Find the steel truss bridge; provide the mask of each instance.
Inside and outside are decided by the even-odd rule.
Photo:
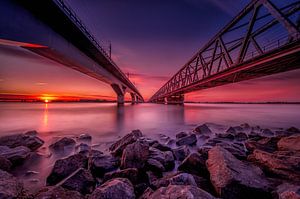
[[[191,92],[214,87],[227,84],[251,79],[287,71],[300,68],[300,37],[299,26],[300,18],[299,13],[300,5],[300,1],[281,1],[277,0],[277,4],[270,0],[253,0],[228,24],[207,43],[165,84],[150,98],[150,102],[160,103],[181,104],[184,102],[184,94]]]

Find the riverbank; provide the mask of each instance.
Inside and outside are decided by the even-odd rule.
[[[44,142],[36,131],[32,131],[21,134],[0,137],[0,195],[6,198],[59,198],[104,198],[142,198],[146,199],[157,198],[188,198],[192,196],[196,198],[295,198],[299,197],[300,184],[300,133],[299,129],[293,127],[286,129],[266,129],[246,124],[230,127],[213,124],[204,124],[199,126],[195,126],[194,130],[186,132],[178,132],[174,137],[160,134],[158,140],[144,136],[140,130],[134,130],[113,143],[108,143],[106,149],[100,151],[96,144],[92,144],[92,136],[85,134],[59,138],[51,143]],[[38,170],[32,170],[31,163],[40,159],[53,159],[54,165],[44,165]],[[39,179],[35,178],[44,170],[48,171]],[[35,188],[29,188],[35,183]]]

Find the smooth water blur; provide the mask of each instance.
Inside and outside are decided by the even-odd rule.
[[[64,136],[75,137],[83,133],[89,133],[93,138],[91,143],[94,149],[98,149],[105,152],[112,142],[134,129],[140,129],[146,136],[159,139],[159,134],[164,134],[174,138],[176,133],[183,131],[188,131],[194,129],[197,125],[205,123],[214,123],[224,125],[226,128],[215,128],[219,131],[223,131],[229,126],[235,126],[243,123],[247,123],[253,126],[259,125],[263,128],[288,128],[292,126],[300,128],[300,105],[278,104],[274,105],[270,104],[185,104],[184,106],[153,104],[138,104],[134,105],[128,104],[119,108],[115,103],[15,103],[0,103],[0,136],[17,133],[22,133],[31,130],[37,130],[41,138],[47,142],[38,151],[38,155],[34,155],[21,166],[14,170],[14,174],[23,180],[28,189],[34,190],[45,185],[45,180],[51,170],[54,163],[57,159],[66,156],[70,154],[55,154],[50,151],[47,146],[60,137]],[[35,175],[26,175],[28,169],[40,172]]]

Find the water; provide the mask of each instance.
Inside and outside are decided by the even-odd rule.
[[[283,104],[186,104],[184,106],[151,104],[139,104],[135,105],[127,104],[122,107],[118,107],[113,103],[47,103],[0,103],[0,136],[9,134],[20,133],[32,130],[37,130],[41,138],[46,141],[44,147],[40,148],[38,152],[41,156],[34,156],[22,166],[15,169],[14,173],[25,181],[27,187],[30,189],[36,188],[44,185],[46,176],[48,175],[56,159],[65,155],[57,156],[53,155],[49,157],[50,153],[47,146],[55,140],[63,136],[75,137],[83,133],[90,133],[93,137],[92,143],[97,149],[107,152],[106,150],[111,143],[120,137],[134,129],[140,129],[146,136],[159,139],[159,134],[164,134],[174,138],[179,131],[188,131],[194,129],[198,124],[207,123],[213,123],[229,126],[235,126],[243,123],[247,123],[253,126],[259,125],[264,128],[269,128],[273,129],[295,127],[300,128],[300,105]],[[40,173],[36,175],[25,175],[27,170],[34,170]]]

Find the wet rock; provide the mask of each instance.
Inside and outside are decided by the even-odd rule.
[[[151,147],[149,149],[149,159],[154,159],[158,161],[164,166],[165,170],[166,171],[171,170],[173,169],[175,165],[173,153],[170,151],[161,151],[155,148]]]
[[[103,177],[103,176],[106,172],[110,172],[118,168],[120,164],[120,159],[112,156],[110,155],[100,155],[92,158],[91,165],[91,170],[93,175],[99,177]]]
[[[245,145],[248,151],[252,152],[253,150],[257,149],[269,152],[273,152],[277,150],[277,142],[278,142],[280,138],[278,137],[270,137],[272,138],[267,138],[253,139],[247,140],[245,143]]]
[[[127,145],[128,145],[137,141],[138,139],[138,138],[142,137],[142,132],[139,130],[133,130],[132,132],[126,135],[116,142],[110,146],[109,150],[115,155],[117,156],[121,156],[123,151]]]
[[[5,136],[0,138],[0,146],[7,146],[11,148],[22,146],[26,147],[33,151],[34,151],[41,147],[44,143],[45,142],[38,137],[34,135],[30,135],[30,133],[26,133],[28,134],[18,134]]]
[[[176,134],[176,139],[178,139],[188,136],[188,133],[184,132],[179,132],[181,133]]]
[[[172,149],[168,146],[164,144],[162,144],[158,142],[154,143],[152,146],[151,144],[152,147],[162,151],[171,151]]]
[[[47,178],[47,185],[54,185],[70,175],[78,169],[81,168],[87,168],[88,160],[88,159],[85,155],[81,154],[76,154],[69,157],[62,159],[60,159],[56,161],[52,170],[50,174]]]
[[[81,143],[75,147],[75,149],[78,153],[87,154],[89,153],[90,147],[90,146],[84,143]]]
[[[197,134],[212,134],[212,132],[209,127],[205,124],[198,126],[195,128],[195,132],[197,132]]]
[[[213,193],[214,195],[216,194],[214,189],[209,179],[196,175],[191,175],[193,176],[198,188],[199,188],[209,193]]]
[[[0,198],[7,199],[13,199],[22,198],[23,192],[23,184],[17,180],[14,176],[5,171],[1,170],[0,171]]]
[[[286,130],[289,132],[295,134],[299,134],[300,132],[300,130],[298,128],[294,127],[291,127]]]
[[[250,164],[241,161],[237,159],[229,152],[221,147],[217,146],[209,151],[207,163],[207,167],[209,171],[211,181],[215,189],[219,196],[225,199],[228,198],[232,199],[237,198],[272,198],[270,193],[269,184],[265,177],[264,179],[263,173],[260,168]]]
[[[60,183],[58,184],[61,186],[66,189],[71,190],[77,191],[85,195],[86,194],[88,194],[92,192],[95,186],[95,182],[93,177],[89,170],[83,169],[85,168],[80,168]]]
[[[22,162],[30,156],[30,149],[26,147],[22,146],[19,146],[14,148],[10,148],[6,146],[0,146],[0,156],[1,156],[9,160],[14,165],[18,164]]]
[[[264,129],[261,131],[262,135],[269,136],[274,136],[274,133],[269,129]]]
[[[24,134],[26,135],[31,136],[37,136],[38,134],[38,132],[34,130],[30,131],[28,131]]]
[[[140,141],[147,143],[150,147],[151,146],[157,143],[158,143],[158,141],[147,137],[140,137],[139,140]]]
[[[247,130],[251,128],[249,124],[248,123],[244,123],[240,125],[243,129],[243,130]]]
[[[58,151],[63,151],[67,148],[72,148],[76,143],[74,139],[70,138],[64,137],[53,143],[49,146],[50,149]]]
[[[186,136],[181,138],[180,138],[176,140],[176,144],[179,146],[185,145],[189,145],[191,146],[196,144],[197,143],[197,139],[195,134],[191,134]]]
[[[34,198],[37,199],[84,199],[84,195],[83,197],[79,192],[75,191],[68,190],[63,188],[59,186],[57,187],[47,187],[43,188],[40,190],[38,192],[35,196]]]
[[[237,158],[241,160],[243,160],[247,158],[247,155],[245,149],[243,145],[239,145],[238,143],[233,143],[221,142],[223,143],[218,143],[214,146],[219,146],[227,150],[228,151]]]
[[[157,189],[161,187],[167,187],[169,185],[190,185],[197,186],[197,185],[194,178],[191,174],[185,173],[181,173],[170,176],[166,176],[160,179],[156,180],[153,184],[156,190]]]
[[[264,136],[263,136],[259,133],[251,131],[248,135],[248,137],[252,140],[256,141],[261,139],[266,137]]]
[[[92,136],[89,134],[80,134],[78,138],[78,140],[85,141],[91,141],[92,140]]]
[[[178,169],[179,171],[183,171],[187,173],[193,174],[201,176],[208,177],[208,171],[206,167],[206,158],[202,155],[198,153],[193,153],[183,160],[183,162],[179,165]]]
[[[134,185],[134,191],[137,199],[138,198],[144,193],[144,191],[148,188],[148,184],[146,183],[142,183]]]
[[[157,190],[148,197],[148,199],[186,199],[198,198],[201,199],[212,199],[216,198],[214,197],[208,193],[201,189],[195,186],[185,185],[170,185],[167,187],[162,187]]]
[[[244,130],[243,127],[239,126],[234,126],[236,127],[232,127],[234,128],[236,132],[243,131]]]
[[[181,161],[185,159],[190,153],[190,151],[188,147],[186,146],[180,146],[180,147],[173,149],[173,153],[176,159],[177,160]]]
[[[278,142],[277,145],[279,150],[297,151],[300,151],[300,135],[292,135],[294,136],[285,137],[281,138]]]
[[[143,193],[141,197],[138,198],[141,199],[149,199],[151,194],[155,193],[154,192],[154,190],[149,187],[143,192]]]
[[[279,199],[300,199],[300,185],[291,184],[287,183],[284,183],[280,185],[276,188],[276,197]]]
[[[0,156],[0,170],[6,171],[10,171],[12,166],[12,163],[6,158],[2,156]]]
[[[226,131],[227,134],[233,134],[233,135],[237,133],[236,129],[232,127],[229,127]]]
[[[128,168],[135,168],[140,169],[144,168],[145,165],[149,155],[149,146],[146,144],[140,142],[137,142],[127,145],[123,152],[121,160],[121,168],[125,169]]]
[[[248,138],[247,134],[243,132],[241,132],[237,133],[234,137],[237,141],[244,141],[248,139]]]
[[[293,181],[298,181],[300,184],[300,152],[298,151],[278,151],[271,153],[259,150],[254,150],[252,155],[248,155],[248,160],[253,162],[257,164],[263,168],[266,171],[271,174],[275,175],[279,177]]]
[[[149,158],[147,161],[146,165],[146,169],[152,171],[156,173],[161,173],[165,171],[165,169],[161,162],[157,161],[159,160]]]
[[[137,184],[141,182],[142,181],[142,177],[139,172],[138,169],[134,168],[130,168],[122,170],[121,170],[110,172],[105,174],[103,180],[106,181],[110,180],[114,178],[126,178],[131,181],[132,184]]]
[[[224,133],[220,134],[216,134],[217,137],[220,138],[225,139],[232,140],[236,137],[231,133]]]
[[[100,186],[96,188],[92,194],[90,195],[89,199],[135,199],[135,195],[133,186],[130,181],[125,178],[116,178],[106,182]]]

